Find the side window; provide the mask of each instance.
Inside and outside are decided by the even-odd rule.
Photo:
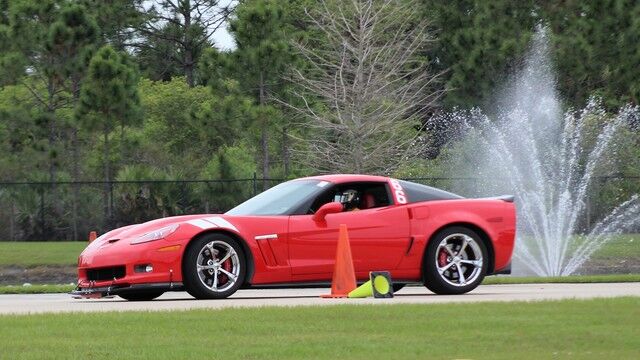
[[[333,201],[342,203],[345,211],[363,210],[387,206],[391,204],[390,197],[390,192],[385,182],[356,182],[336,185],[329,189],[318,197],[311,206],[308,213],[313,213],[323,205]]]
[[[416,202],[437,200],[454,199],[461,199],[462,197],[458,195],[442,190],[424,185],[400,180],[395,180],[401,187],[404,193],[407,198],[406,200],[411,203]]]

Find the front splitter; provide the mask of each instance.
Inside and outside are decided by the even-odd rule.
[[[104,287],[84,287],[86,288],[77,287],[74,291],[70,292],[73,298],[80,299],[88,299],[107,298],[122,294],[127,294],[138,293],[148,291],[181,291],[185,289],[181,282],[176,282],[174,283],[158,283],[138,284],[122,286],[116,285]]]

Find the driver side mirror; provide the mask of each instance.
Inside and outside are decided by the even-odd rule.
[[[327,214],[329,214],[342,212],[344,206],[339,202],[331,202],[321,206],[314,214],[312,218],[314,221],[319,222],[324,221]]]

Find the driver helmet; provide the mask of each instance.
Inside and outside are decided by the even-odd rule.
[[[344,191],[341,196],[341,203],[343,204],[344,210],[351,210],[357,207],[360,201],[360,195],[358,191],[353,189],[349,189],[349,190]]]

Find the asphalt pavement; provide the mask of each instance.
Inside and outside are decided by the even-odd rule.
[[[486,301],[533,301],[576,298],[580,299],[627,296],[640,296],[640,283],[591,283],[587,284],[525,284],[503,285],[484,285],[467,294],[451,296],[436,295],[419,286],[409,286],[399,291],[393,299],[324,299],[319,296],[330,291],[326,288],[280,289],[250,289],[237,291],[232,297],[222,300],[195,300],[185,292],[176,292],[166,293],[156,300],[144,302],[128,302],[118,297],[98,299],[75,299],[67,294],[0,295],[0,314],[16,314],[62,312],[141,311],[180,310],[210,308],[215,309],[230,307],[292,306],[351,304],[378,304],[382,305],[406,303],[421,304],[479,302]]]

